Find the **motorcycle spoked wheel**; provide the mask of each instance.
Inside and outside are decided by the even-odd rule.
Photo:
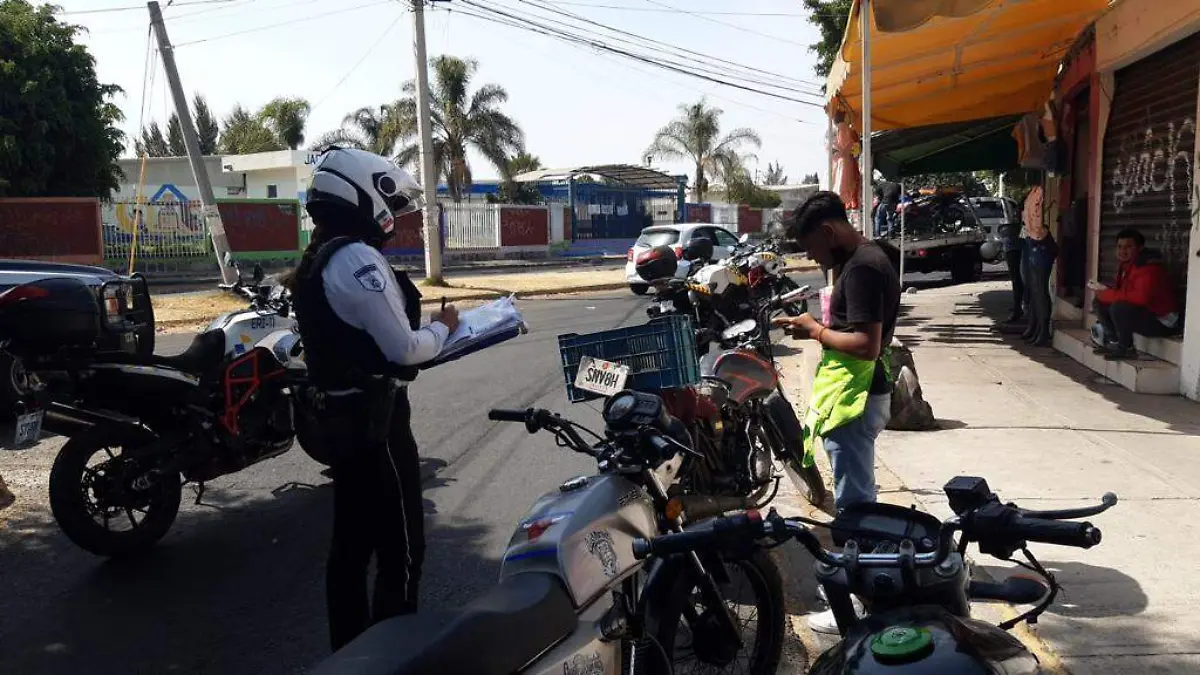
[[[717,586],[741,632],[743,646],[740,650],[721,637],[712,612],[722,609],[706,607],[694,574],[689,571],[678,575],[671,590],[669,605],[662,614],[662,620],[654,637],[661,649],[651,647],[651,653],[658,652],[658,657],[648,661],[663,666],[662,657],[666,657],[670,668],[662,667],[653,672],[688,673],[692,672],[764,675],[775,673],[781,658],[785,613],[782,583],[778,569],[766,551],[759,549],[746,558],[723,561],[730,581]]]
[[[167,533],[177,516],[182,496],[182,484],[178,474],[158,476],[144,485],[138,485],[152,466],[144,459],[136,459],[126,454],[127,449],[147,440],[124,438],[98,428],[94,428],[71,438],[61,449],[54,462],[49,479],[50,506],[56,521],[64,533],[74,544],[96,555],[107,557],[130,557],[147,552]]]

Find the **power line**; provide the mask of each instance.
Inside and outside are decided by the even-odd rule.
[[[788,76],[713,56],[610,26],[579,14],[553,7],[545,7],[545,0],[536,1],[530,0],[516,0],[520,2],[535,7],[544,11],[556,14],[595,26],[618,36],[625,35],[647,43],[687,55],[682,58],[693,59],[697,58],[726,65],[730,67],[784,81],[790,81],[802,86],[814,87],[813,95],[821,95],[815,90],[820,84],[803,79]],[[745,75],[738,73],[739,79],[748,79]],[[622,37],[616,37],[623,42],[630,42]]]
[[[600,4],[564,0],[548,0],[551,4],[584,7],[590,8],[662,13],[669,12],[676,12],[680,10]],[[697,14],[727,16],[770,17],[786,17],[805,18],[805,14],[780,12],[748,12],[726,11],[700,11],[692,13]]]
[[[339,79],[337,83],[310,107],[310,114],[348,79],[383,41],[404,15],[402,10],[397,16],[384,30],[375,41],[343,76]]]
[[[525,30],[561,40],[587,46],[619,55],[667,70],[727,86],[774,98],[816,107],[823,107],[822,104],[767,91],[742,84],[703,74],[671,62],[656,59],[652,57],[631,52],[588,37],[560,30],[532,21],[527,17],[515,16],[503,11],[480,5],[470,0],[460,0],[460,3],[494,16],[486,16],[455,9],[464,15]]]
[[[82,10],[76,10],[56,12],[56,15],[64,16],[69,15],[78,15],[108,13],[130,11],[146,11],[146,5],[138,5],[136,6],[128,6]],[[189,1],[171,5],[177,7],[193,5],[220,4],[238,1],[236,0],[191,0]]]
[[[184,42],[174,45],[175,48],[223,39],[255,32],[282,27],[338,14],[342,14],[364,8],[386,4],[391,4],[391,0],[378,0],[378,1],[331,11],[290,20],[256,27]]]
[[[792,40],[750,29],[725,21],[712,18],[696,12],[685,10],[657,0],[644,0],[649,3],[673,11],[689,15],[712,23],[729,27],[740,31],[785,43],[799,46],[807,48],[808,45]]]

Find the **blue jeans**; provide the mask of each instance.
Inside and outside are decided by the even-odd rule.
[[[824,448],[831,462],[834,476],[835,505],[839,511],[852,504],[876,501],[876,488],[874,468],[875,440],[890,420],[891,394],[870,395],[863,416],[828,433],[823,439]]]

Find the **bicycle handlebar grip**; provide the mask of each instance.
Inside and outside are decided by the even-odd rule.
[[[495,421],[523,423],[530,417],[530,410],[491,409],[488,414],[489,420]]]
[[[1088,522],[1071,522],[1048,520],[1033,518],[1021,518],[1016,521],[1017,530],[1023,538],[1032,541],[1049,544],[1087,549],[1099,544],[1102,537],[1101,531]]]

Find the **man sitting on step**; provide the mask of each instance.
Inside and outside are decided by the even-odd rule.
[[[1104,329],[1104,344],[1094,351],[1109,360],[1136,358],[1137,354],[1133,346],[1134,334],[1140,334],[1149,337],[1161,337],[1177,334],[1183,326],[1172,283],[1162,265],[1145,251],[1145,239],[1141,232],[1128,228],[1120,232],[1117,239],[1117,257],[1120,265],[1113,288],[1094,281],[1088,281],[1089,288],[1098,291],[1094,305],[1098,318]]]

